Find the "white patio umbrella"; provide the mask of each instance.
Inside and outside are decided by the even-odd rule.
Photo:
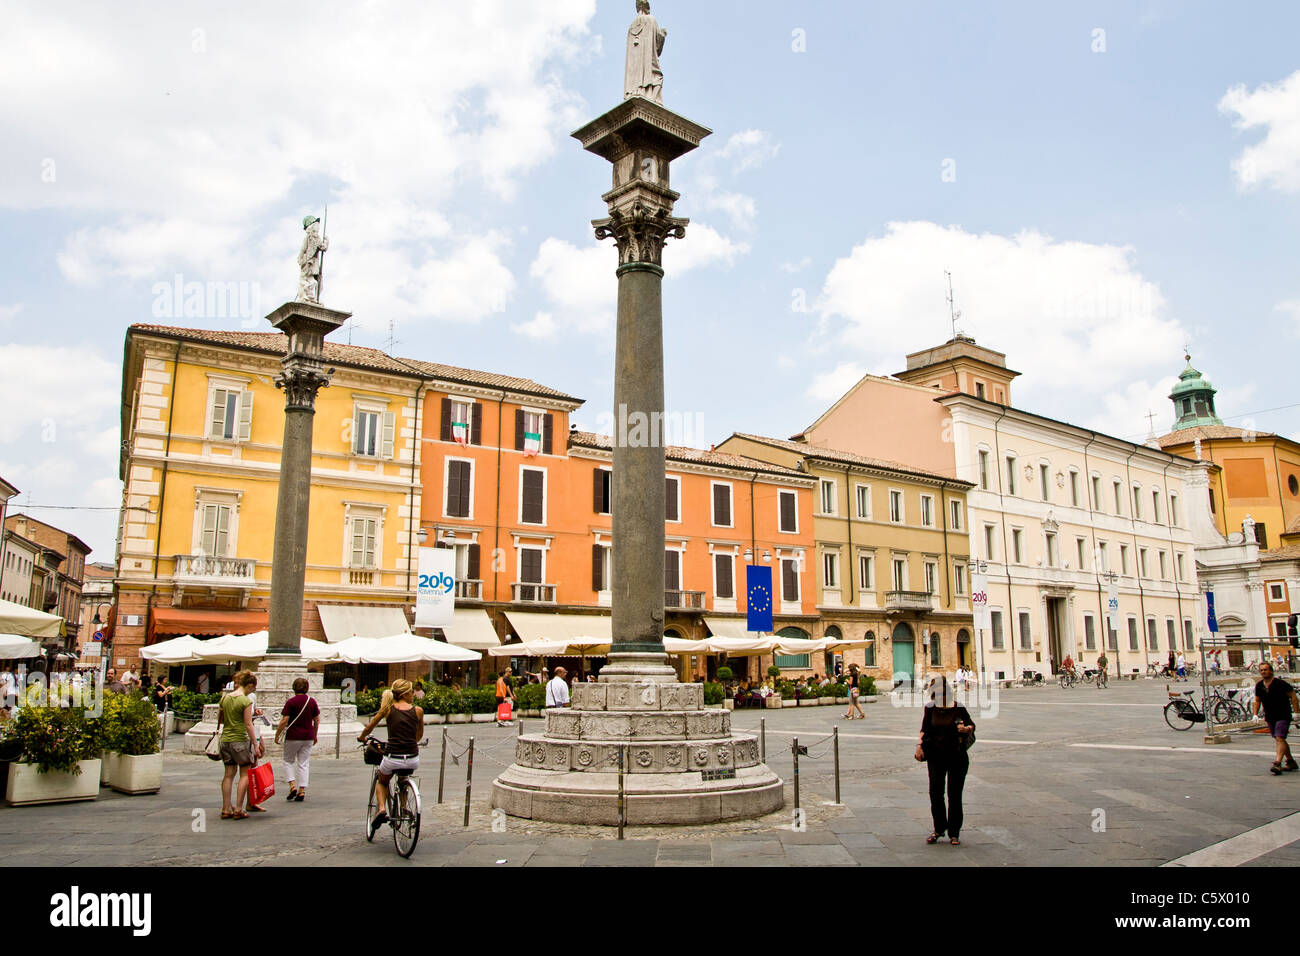
[[[269,635],[266,629],[248,634],[240,635],[231,634],[198,642],[198,661],[216,663],[228,661],[261,659],[267,656]],[[311,662],[323,663],[338,660],[333,650],[336,646],[305,638],[300,640],[299,655]]]
[[[773,649],[776,645],[776,641],[771,637],[759,638],[718,637],[714,636],[707,639],[706,643],[710,652],[725,654],[732,657],[759,656],[772,653]]]
[[[199,651],[204,642],[189,634],[164,641],[142,648],[139,654],[143,659],[166,665],[183,665],[199,663],[203,660]]]
[[[461,661],[478,661],[482,659],[482,653],[454,645],[406,633],[380,638],[355,637],[329,645],[328,649],[337,661],[353,664],[365,663],[386,664],[426,661],[456,662]]]
[[[17,634],[0,634],[0,659],[15,659],[36,657],[41,655],[41,647],[39,643]]]
[[[60,637],[63,618],[5,600],[0,600],[0,634],[42,638]]]

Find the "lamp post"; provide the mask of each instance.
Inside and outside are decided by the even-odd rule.
[[[1111,633],[1115,634],[1114,646],[1116,673],[1118,677],[1122,677],[1119,636],[1118,632],[1119,610],[1118,587],[1119,575],[1113,571],[1105,571],[1098,574],[1098,579],[1106,581],[1108,589],[1106,623],[1107,632],[1106,636],[1107,642]]]

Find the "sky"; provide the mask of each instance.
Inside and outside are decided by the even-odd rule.
[[[738,430],[786,437],[805,427],[862,374],[901,371],[906,353],[945,342],[953,332],[945,273],[951,273],[958,329],[1008,356],[1016,406],[1139,441],[1173,422],[1168,396],[1185,354],[1214,383],[1225,422],[1300,438],[1294,367],[1300,340],[1300,51],[1300,5],[1127,0],[1114,3],[653,0],[652,11],[666,31],[664,105],[714,131],[671,170],[689,231],[664,252],[666,404],[682,443],[708,447]],[[603,216],[610,169],[568,135],[621,101],[625,35],[636,9],[632,0],[321,2],[317,4],[0,2],[0,404],[0,474],[23,491],[11,505],[82,536],[100,562],[114,559],[122,347],[130,323],[270,330],[264,315],[294,295],[302,216],[329,212],[323,303],[355,314],[338,339],[437,362],[524,376],[587,399],[574,422],[598,429],[612,402],[616,251],[594,240],[589,220]],[[175,313],[175,284],[238,290],[225,306]]]

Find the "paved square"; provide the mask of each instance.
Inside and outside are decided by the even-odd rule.
[[[1203,865],[1293,866],[1300,855],[1300,823],[1291,817],[1300,798],[1300,774],[1269,775],[1272,744],[1265,736],[1239,735],[1228,745],[1206,746],[1199,731],[1175,732],[1163,721],[1164,683],[1138,680],[1106,689],[1017,688],[1000,693],[995,711],[972,709],[979,731],[965,791],[964,846],[924,845],[930,827],[925,770],[911,756],[922,714],[914,707],[893,707],[886,697],[866,706],[867,720],[844,722],[839,706],[734,712],[734,727],[752,732],[765,720],[768,762],[786,781],[786,810],[760,821],[687,828],[630,828],[621,843],[610,830],[505,819],[495,833],[489,804],[491,781],[513,757],[515,730],[487,724],[451,726],[443,805],[436,804],[440,726],[429,726],[430,743],[419,775],[424,802],[421,840],[410,862],[397,858],[387,828],[370,844],[362,836],[368,773],[357,752],[342,760],[314,759],[309,799],[300,804],[273,797],[268,814],[245,821],[219,820],[219,765],[180,753],[180,737],[169,740],[163,790],[159,795],[127,797],[105,789],[94,803],[0,809],[0,832],[9,862],[21,865],[220,865],[233,847],[249,863],[264,865],[586,866],[1023,865],[1146,866],[1165,864],[1232,838],[1242,838],[1196,858]],[[794,829],[791,744],[796,735],[809,753],[800,759],[800,803],[807,828]],[[462,826],[466,760],[461,752],[472,733],[476,741],[470,827]],[[830,730],[840,727],[841,807],[829,805],[834,794]]]

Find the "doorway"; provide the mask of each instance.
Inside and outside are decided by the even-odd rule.
[[[1047,597],[1046,602],[1046,611],[1051,673],[1055,675],[1065,657],[1064,648],[1064,614],[1065,598],[1059,597]]]
[[[904,622],[899,622],[894,628],[891,636],[892,650],[892,662],[893,680],[896,686],[901,682],[912,683],[915,678],[915,659],[914,646],[915,640],[913,632],[909,625]]]
[[[971,659],[971,641],[969,631],[963,628],[958,631],[956,639],[959,666],[964,669],[969,670],[973,670],[973,662]]]

